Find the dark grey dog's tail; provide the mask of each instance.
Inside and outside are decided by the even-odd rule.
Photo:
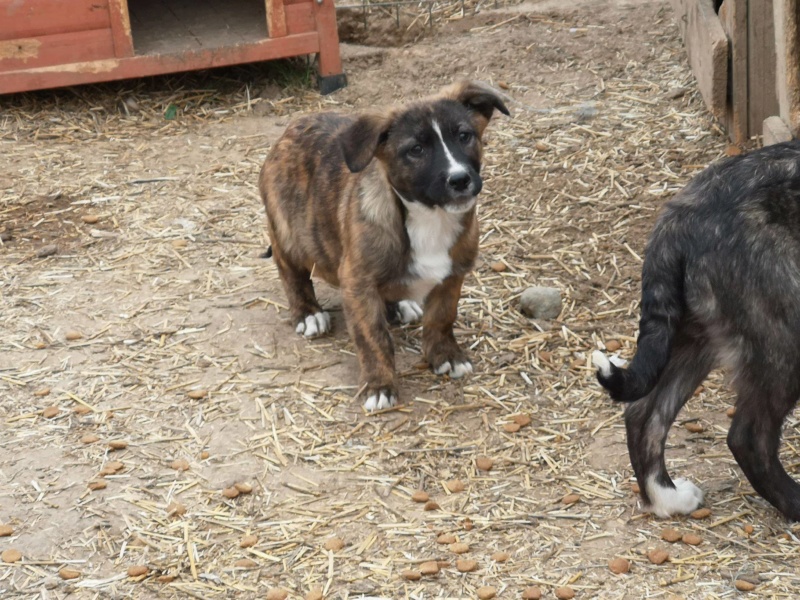
[[[684,279],[683,260],[673,240],[665,239],[656,232],[649,244],[642,271],[642,300],[637,351],[628,368],[622,370],[600,351],[593,352],[593,362],[598,369],[597,375],[598,380],[614,401],[633,402],[645,396],[654,388],[669,360],[674,336],[678,325],[683,315],[685,306],[683,285]]]

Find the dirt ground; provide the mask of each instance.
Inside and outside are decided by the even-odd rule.
[[[669,440],[668,463],[673,474],[690,478],[706,490],[709,518],[661,520],[640,513],[632,483],[620,410],[601,394],[588,361],[592,348],[615,339],[629,357],[635,345],[640,257],[658,207],[702,167],[732,150],[700,100],[667,2],[653,1],[529,2],[448,15],[426,32],[404,13],[399,35],[392,19],[373,18],[370,32],[345,15],[343,53],[350,87],[324,99],[316,93],[303,66],[281,63],[0,98],[0,523],[12,528],[0,550],[18,549],[21,561],[0,564],[0,598],[263,598],[275,587],[298,599],[319,587],[327,598],[475,598],[477,587],[493,586],[499,598],[520,598],[525,587],[538,586],[547,599],[566,584],[581,598],[731,598],[737,577],[757,584],[752,596],[797,597],[800,581],[799,531],[755,495],[724,445],[731,395],[716,373],[681,414]],[[268,243],[255,181],[266,152],[294,113],[324,109],[360,109],[420,97],[461,76],[483,79],[507,90],[514,118],[497,117],[486,136],[485,187],[480,201],[481,259],[461,298],[457,336],[473,355],[476,373],[466,381],[442,380],[420,365],[420,332],[413,326],[394,330],[403,404],[396,410],[369,417],[354,398],[358,374],[336,290],[317,284],[323,303],[334,314],[334,335],[309,342],[293,334],[273,263],[259,257]],[[553,322],[535,322],[519,314],[518,296],[531,284],[560,288],[565,307]],[[784,459],[793,473],[799,464],[797,420],[791,418],[785,431]],[[664,527],[701,536],[697,546],[660,540]],[[412,582],[401,574],[437,560],[441,571]],[[631,573],[613,576],[606,565],[613,556],[630,560]],[[469,545],[462,557],[436,539],[443,533]],[[655,567],[645,556],[652,549],[668,550],[670,561]],[[459,573],[456,559],[476,560],[476,571]],[[416,490],[425,490],[436,506],[411,501]],[[230,499],[221,492],[238,483],[247,492]],[[516,431],[508,425],[523,414],[532,422]],[[475,467],[480,455],[494,460],[489,472]],[[143,564],[150,572],[130,578],[127,568]],[[64,567],[78,572],[74,580],[58,577]]]

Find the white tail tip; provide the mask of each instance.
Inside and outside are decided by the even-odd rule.
[[[603,352],[599,350],[595,350],[592,354],[592,361],[595,367],[597,367],[602,377],[606,378],[611,376],[612,370],[611,363]]]

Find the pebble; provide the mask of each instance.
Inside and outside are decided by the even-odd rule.
[[[456,567],[458,571],[463,573],[468,572],[472,572],[478,569],[478,563],[474,560],[460,559],[456,561]]]
[[[273,588],[268,590],[266,596],[266,600],[285,600],[288,596],[288,592],[280,588]]]
[[[479,456],[476,460],[475,464],[478,469],[484,471],[490,471],[493,467],[494,461],[490,458],[483,456]]]
[[[420,564],[419,569],[422,575],[434,575],[439,573],[439,566],[437,561],[427,561]]]
[[[558,587],[555,591],[555,595],[558,600],[570,600],[575,597],[575,593],[573,589],[569,587]]]
[[[234,487],[242,494],[248,494],[252,493],[253,489],[252,485],[246,482],[234,483]]]
[[[609,567],[610,571],[616,574],[625,574],[629,572],[630,568],[630,562],[623,558],[613,558],[609,563]]]
[[[522,600],[540,600],[542,596],[541,588],[534,586],[525,588],[522,594]]]
[[[745,591],[743,592],[752,591],[757,587],[754,583],[741,579],[737,579],[734,583],[735,588],[739,591]]]
[[[490,600],[496,596],[496,588],[489,586],[483,586],[476,590],[477,597],[481,600]]]
[[[205,398],[208,394],[208,390],[190,390],[187,394],[188,397],[192,399],[201,399]]]
[[[450,551],[456,554],[463,554],[469,551],[469,544],[462,542],[458,542],[450,545],[449,548]]]
[[[245,534],[241,539],[239,545],[240,548],[249,548],[255,546],[258,542],[258,536],[251,534]]]
[[[58,252],[58,248],[56,244],[52,244],[41,247],[37,250],[36,255],[39,258],[43,258],[48,257],[54,255]]]
[[[579,495],[572,493],[574,494],[569,494],[565,495],[562,499],[562,503],[566,505],[569,505],[574,504],[580,501],[580,499],[581,499]]]
[[[59,414],[60,410],[58,406],[49,406],[42,411],[42,416],[45,418],[52,418]]]
[[[336,537],[331,537],[326,540],[324,544],[324,549],[336,552],[342,550],[345,545],[344,541],[340,538]]]
[[[420,572],[415,570],[404,570],[401,575],[405,579],[411,581],[416,581],[420,580],[422,576]]]
[[[705,519],[711,515],[711,509],[703,507],[694,511],[690,514],[691,518],[696,519]]]
[[[620,349],[622,345],[621,344],[618,340],[614,339],[610,340],[608,340],[605,345],[606,346],[606,350],[610,352],[614,352]]]
[[[149,574],[149,568],[145,565],[132,565],[127,570],[127,575],[130,577],[138,577]]]
[[[7,537],[13,535],[14,531],[13,527],[9,525],[5,524],[4,525],[0,525],[0,537]]]
[[[58,573],[60,578],[66,580],[70,580],[79,578],[82,574],[80,572],[74,569],[65,567],[65,568],[60,569]]]
[[[670,543],[674,543],[682,539],[682,534],[674,529],[668,528],[661,531],[661,539]]]
[[[454,493],[458,493],[464,491],[466,487],[463,481],[459,479],[455,479],[445,483],[445,486],[449,492]]]
[[[175,459],[170,465],[171,468],[178,471],[184,471],[189,470],[190,466],[188,461],[185,459]]]
[[[452,534],[446,534],[446,533],[438,536],[436,540],[437,544],[452,544],[456,542],[456,537]]]
[[[694,546],[701,544],[703,540],[700,536],[692,533],[685,533],[682,538],[683,543]]]
[[[86,444],[91,444],[97,442],[100,438],[96,434],[92,433],[88,433],[88,434],[83,435],[80,440],[81,443]]]
[[[419,503],[424,503],[429,501],[429,495],[426,491],[418,490],[413,493],[411,497],[412,501]]]
[[[701,423],[692,421],[693,422],[688,422],[684,424],[685,429],[691,433],[700,433],[704,431],[704,427]]]
[[[0,553],[0,560],[6,563],[13,563],[18,562],[22,558],[22,554],[18,550],[14,549],[8,549]]]
[[[669,556],[667,552],[663,550],[652,550],[646,554],[648,559],[652,564],[658,565],[662,564],[668,560]]]
[[[561,294],[559,290],[555,288],[533,286],[525,290],[520,299],[520,307],[522,312],[528,316],[537,319],[551,320],[557,318],[561,312],[562,305]]]
[[[207,451],[202,451],[199,456],[201,460],[205,460],[209,458],[210,457],[210,453]]]
[[[305,595],[305,600],[323,600],[324,596],[321,588],[315,588],[310,590],[306,596]]]
[[[510,557],[510,555],[506,552],[501,552],[496,552],[491,555],[492,560],[496,562],[501,562],[499,563],[506,562]]]

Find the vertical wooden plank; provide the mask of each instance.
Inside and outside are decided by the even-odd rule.
[[[325,77],[342,74],[343,70],[341,60],[335,8],[333,0],[313,0],[314,14],[320,42],[319,63],[319,77]]]
[[[751,133],[761,131],[764,119],[779,113],[776,89],[776,62],[773,0],[748,0],[748,128]]]
[[[121,58],[133,56],[133,44],[127,0],[109,0],[110,17],[113,43],[116,57]]]
[[[748,73],[747,50],[748,46],[747,23],[747,0],[724,0],[719,13],[722,26],[729,40],[729,65],[726,122],[726,128],[731,141],[738,144],[746,141],[751,134],[748,125]]]
[[[774,0],[774,15],[776,50],[776,91],[779,108],[779,115],[789,127],[794,135],[800,134],[800,7],[796,0]]]
[[[269,38],[285,37],[287,34],[287,30],[285,10],[283,0],[266,0],[267,28]]]

